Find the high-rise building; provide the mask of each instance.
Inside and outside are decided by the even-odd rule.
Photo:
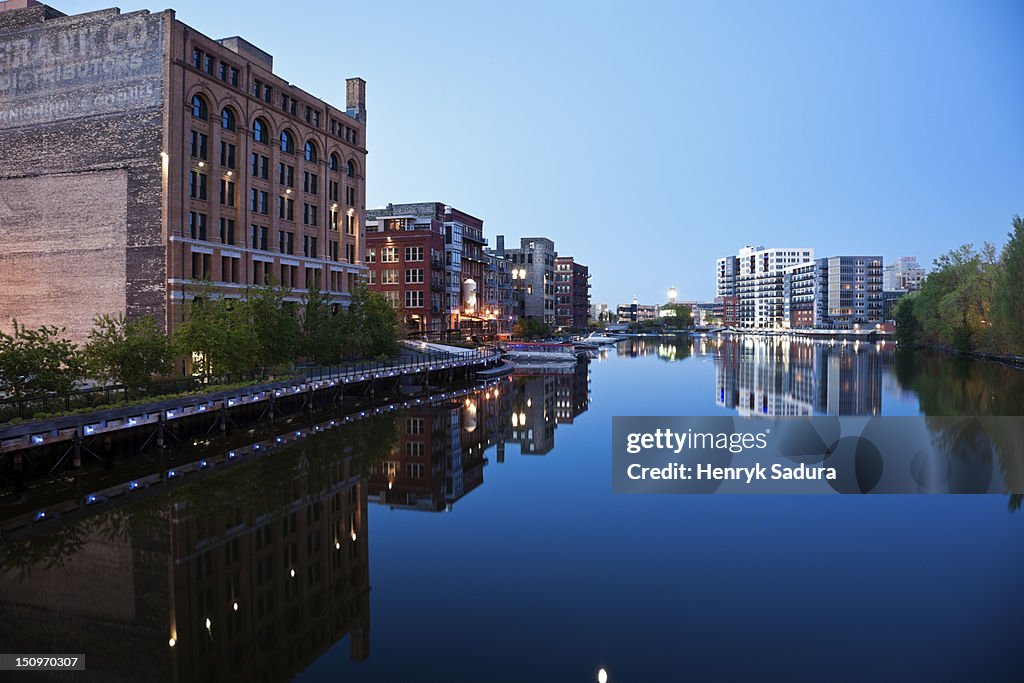
[[[590,297],[590,277],[588,267],[575,261],[573,257],[555,257],[555,290],[556,324],[561,328],[580,330],[586,329],[589,319]]]
[[[345,81],[345,107],[336,107],[306,92],[274,73],[272,56],[239,37],[214,40],[176,19],[175,11],[122,13],[117,8],[70,16],[31,0],[0,1],[0,282],[0,319],[18,318],[23,324],[65,324],[73,341],[84,342],[96,314],[152,315],[168,330],[185,317],[186,305],[199,291],[222,297],[243,297],[248,287],[277,279],[292,289],[297,301],[314,285],[337,307],[347,306],[355,280],[364,275],[365,81],[354,77]]]
[[[782,325],[789,328],[843,329],[855,329],[861,325],[876,325],[884,320],[884,304],[882,294],[882,258],[878,256],[836,256],[787,267],[783,274],[784,315]]]
[[[737,255],[718,259],[716,263],[716,295],[722,298],[723,309],[732,309],[731,302],[726,302],[726,297],[736,296],[735,323],[725,320],[726,324],[736,324],[744,328],[767,329],[781,327],[784,316],[783,272],[784,268],[813,260],[813,248],[768,248],[747,245],[740,249]]]
[[[904,256],[885,266],[883,276],[883,291],[904,291],[908,292],[919,290],[926,274],[925,269],[920,266],[915,256]]]

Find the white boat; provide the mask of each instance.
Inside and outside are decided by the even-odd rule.
[[[593,332],[581,339],[581,343],[599,344],[597,345],[613,344],[621,340],[623,338],[619,336],[613,336],[603,335],[596,332]]]
[[[523,361],[558,361],[575,363],[577,355],[573,345],[569,343],[531,342],[509,342],[501,345],[504,355],[516,362]]]

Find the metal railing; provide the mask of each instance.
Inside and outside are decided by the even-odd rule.
[[[296,378],[315,381],[355,379],[441,368],[456,364],[476,364],[494,359],[499,353],[491,349],[457,353],[427,352],[387,361],[361,361],[328,366],[298,366],[292,371],[276,375],[255,372],[251,373],[197,376],[156,382],[134,387],[118,385],[82,389],[60,394],[0,398],[0,425],[15,419],[26,420],[40,414],[47,415],[108,407],[119,407],[131,402],[173,395],[199,392],[209,387],[248,384],[262,380],[267,383]]]

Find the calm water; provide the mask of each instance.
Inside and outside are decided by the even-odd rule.
[[[843,414],[1022,415],[1024,374],[995,364],[958,362],[927,354],[895,353],[890,347],[774,341],[720,342],[646,339],[626,342],[568,373],[520,374],[466,397],[310,436],[294,448],[60,528],[58,533],[0,546],[0,639],[6,652],[85,652],[89,671],[74,680],[241,681],[593,681],[604,666],[611,682],[680,680],[1021,680],[1024,601],[1024,515],[1007,496],[613,496],[610,492],[611,417],[628,414]]]

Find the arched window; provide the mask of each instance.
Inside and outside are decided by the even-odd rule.
[[[193,96],[192,101],[192,113],[193,117],[205,120],[208,118],[208,108],[207,103],[204,97],[198,94]]]
[[[281,151],[288,153],[293,154],[295,150],[294,139],[292,135],[289,131],[285,130],[281,133],[280,141],[281,143]]]
[[[223,129],[231,131],[236,131],[236,118],[232,108],[226,107],[222,109],[221,120],[221,124]]]
[[[336,172],[340,170],[340,163],[339,158],[336,154],[332,153],[329,158],[329,166],[330,170]]]
[[[347,163],[347,176],[351,178],[355,177],[356,173],[356,169],[355,164],[353,160],[349,160]]]
[[[314,142],[310,140],[306,142],[304,152],[306,161],[313,163],[316,163],[318,159],[317,156],[317,151]]]
[[[268,144],[269,135],[267,123],[261,118],[257,118],[254,122],[252,131],[254,140],[259,143]]]

